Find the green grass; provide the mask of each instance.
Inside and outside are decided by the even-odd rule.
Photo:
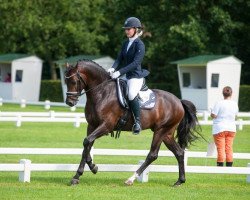
[[[74,187],[67,186],[74,172],[32,172],[31,177],[31,183],[24,183],[18,182],[18,172],[0,172],[0,199],[91,199],[95,200],[106,199],[113,200],[160,199],[203,199],[234,199],[247,200],[250,196],[250,184],[246,182],[246,175],[201,174],[186,174],[187,182],[180,187],[176,188],[170,187],[178,178],[178,173],[149,173],[149,183],[140,183],[136,182],[132,187],[126,187],[123,183],[133,173],[123,172],[116,173],[100,172],[94,175],[87,171],[81,178],[80,184]],[[86,125],[81,124],[81,128],[75,128],[72,123],[22,123],[22,127],[16,127],[14,123],[6,122],[0,122],[0,147],[29,147],[60,148],[82,148],[82,142],[86,134]],[[151,131],[144,131],[136,137],[129,132],[122,132],[121,136],[118,140],[106,135],[95,142],[95,148],[134,149],[149,149],[151,143],[152,135]],[[20,159],[24,158],[29,159],[34,163],[79,163],[81,156],[47,155],[0,155],[0,163],[18,163]],[[244,126],[242,131],[238,131],[234,144],[234,152],[250,152],[250,126]],[[94,163],[112,163],[135,164],[145,157],[117,156],[95,156]],[[27,110],[10,104],[0,107],[0,111],[37,111],[41,112],[45,108],[35,106]],[[215,165],[215,159],[202,159],[190,158],[188,164],[191,165]],[[189,148],[190,151],[207,151],[207,143],[200,139]],[[172,158],[159,157],[154,164],[176,164],[176,160]],[[211,126],[202,126],[202,133],[207,140],[212,140],[211,131]],[[250,160],[235,160],[235,166],[246,166]],[[161,150],[167,149],[163,144]]]
[[[65,173],[36,173],[32,173],[32,183],[21,183],[17,182],[17,174],[12,173],[8,173],[8,176],[0,176],[0,187],[2,191],[1,199],[86,199],[97,200],[101,199],[118,200],[130,199],[137,200],[145,200],[186,199],[214,199],[218,200],[227,199],[235,199],[248,200],[250,194],[249,185],[245,181],[245,176],[239,175],[237,176],[223,175],[187,174],[188,183],[184,184],[178,188],[172,188],[171,185],[176,179],[177,174],[173,173],[166,173],[162,174],[158,173],[150,173],[150,181],[147,183],[140,183],[136,182],[131,188],[123,185],[124,180],[132,174],[128,173],[105,173],[103,172],[96,175],[85,173],[81,180],[80,184],[74,187],[68,187],[69,179],[74,173],[63,172]]]

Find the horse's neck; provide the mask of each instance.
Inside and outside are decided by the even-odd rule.
[[[96,104],[102,103],[105,98],[107,98],[108,94],[109,96],[111,92],[115,86],[114,82],[107,78],[96,82],[89,87],[89,92],[86,93],[87,99],[87,103]]]
[[[103,94],[102,93],[106,90],[104,90],[109,79],[110,79],[108,75],[102,74],[104,72],[99,71],[99,69],[96,70],[96,71],[92,69],[88,69],[84,72],[86,73],[85,75],[87,78],[87,82],[88,88],[86,89],[90,91],[88,92],[87,93],[87,98],[90,100],[95,101],[99,100],[99,96]]]
[[[88,77],[88,84],[90,88],[96,87],[97,86],[108,80],[108,75],[107,77],[104,73],[103,75],[102,72],[98,71],[98,68],[97,70],[93,70],[93,68],[91,69],[89,68],[85,71],[87,72],[86,76]]]

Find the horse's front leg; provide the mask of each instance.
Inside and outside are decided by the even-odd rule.
[[[93,146],[95,139],[100,137],[104,135],[109,132],[104,123],[99,126],[93,131],[91,132],[91,131],[92,129],[92,128],[88,126],[88,135],[84,140],[83,143],[84,149],[82,155],[81,161],[77,171],[75,175],[72,179],[71,181],[71,185],[74,185],[79,183],[79,179],[82,174],[83,174],[85,165],[87,163],[90,169],[94,174],[97,173],[98,168],[97,167],[96,165],[92,163],[92,159],[90,155],[90,151],[92,146]],[[90,131],[91,133],[89,134]]]
[[[85,152],[83,152],[82,157],[86,157],[86,163],[88,164],[89,168],[93,174],[96,174],[98,170],[98,167],[92,162],[92,158],[90,154],[91,149],[94,143],[94,140],[93,142],[89,144],[89,148],[90,148],[88,155],[85,156]],[[88,124],[87,132],[87,136],[89,136],[95,129],[95,128],[89,125]],[[84,140],[83,142],[83,147],[84,145]]]

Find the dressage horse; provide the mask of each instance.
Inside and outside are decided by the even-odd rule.
[[[92,161],[90,151],[96,139],[113,132],[116,128],[117,122],[126,110],[119,104],[116,89],[116,82],[110,78],[109,74],[100,66],[96,63],[90,60],[82,60],[77,62],[76,66],[67,65],[65,73],[65,80],[67,87],[67,93],[66,104],[73,107],[77,104],[79,96],[83,95],[82,91],[85,90],[87,100],[85,110],[86,119],[88,123],[87,132],[87,136],[82,143],[84,147],[79,167],[75,175],[71,181],[72,185],[78,184],[80,176],[83,174],[86,162],[93,174],[98,172],[98,167]],[[179,99],[171,93],[162,90],[152,89],[156,97],[156,102],[154,108],[149,110],[141,110],[141,125],[143,130],[150,129],[153,131],[153,136],[150,150],[145,161],[133,175],[125,181],[125,184],[132,185],[134,181],[153,161],[157,159],[160,147],[163,142],[169,150],[173,152],[178,162],[179,170],[179,177],[174,186],[178,186],[185,182],[184,155],[185,148],[192,142],[198,138],[197,133],[199,134],[198,123],[195,106],[189,101]],[[128,115],[128,120],[122,130],[127,131],[132,131],[133,117],[130,111]]]

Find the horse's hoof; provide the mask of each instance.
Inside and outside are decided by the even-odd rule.
[[[96,164],[93,168],[92,170],[91,168],[91,172],[94,174],[96,174],[98,171],[98,166]]]
[[[79,184],[79,179],[72,179],[71,182],[71,186],[73,186]]]
[[[172,186],[174,187],[178,187],[182,185],[184,182],[185,184],[185,180],[179,180]]]
[[[129,180],[127,180],[123,183],[128,186],[132,186],[133,185],[133,181],[132,181],[128,179]]]

